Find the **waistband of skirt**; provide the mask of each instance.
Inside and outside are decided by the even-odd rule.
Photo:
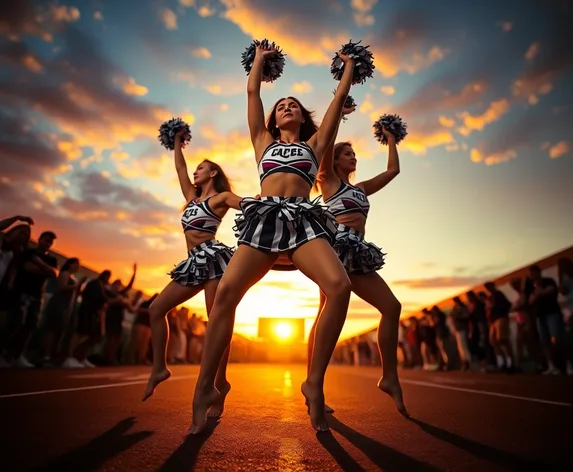
[[[220,245],[226,247],[226,245],[215,239],[211,239],[203,242],[192,248],[188,250],[188,255],[190,256],[195,254],[201,251],[206,250],[214,246]]]
[[[363,240],[364,238],[364,234],[356,230],[341,223],[337,223],[337,232],[346,235]]]

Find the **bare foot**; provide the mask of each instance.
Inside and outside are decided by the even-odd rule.
[[[216,388],[212,387],[210,389],[201,391],[196,389],[193,401],[193,413],[192,424],[187,433],[193,435],[199,434],[204,431],[207,424],[207,411],[212,405],[219,401],[220,394]]]
[[[331,407],[326,404],[324,406],[324,413],[327,414],[333,414],[335,410]],[[305,400],[305,404],[307,407],[307,414],[308,412],[308,406],[309,408],[308,400]]]
[[[211,405],[207,411],[207,418],[217,418],[222,416],[224,409],[224,404],[226,397],[230,391],[231,387],[230,383],[226,382],[226,383],[216,387],[219,392],[219,398],[216,402]]]
[[[324,395],[321,389],[311,386],[306,380],[301,386],[301,391],[306,400],[307,410],[311,420],[311,424],[314,429],[319,432],[323,432],[330,431],[324,415],[325,411]]]
[[[170,370],[166,368],[158,372],[152,372],[149,379],[148,383],[143,396],[142,401],[146,400],[153,395],[155,390],[160,383],[168,379],[172,375]]]
[[[404,416],[404,417],[409,418],[410,416],[405,407],[403,400],[402,390],[398,379],[394,380],[388,380],[381,378],[377,385],[380,390],[390,396],[394,401],[397,408],[398,412]]]

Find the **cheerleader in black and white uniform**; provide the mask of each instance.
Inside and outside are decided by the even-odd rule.
[[[184,131],[179,131],[175,137],[175,164],[182,192],[188,203],[184,209],[181,221],[188,249],[188,258],[180,262],[170,273],[172,280],[163,290],[150,306],[149,310],[152,335],[153,361],[152,372],[142,400],[150,397],[159,383],[169,378],[171,374],[166,364],[166,349],[168,333],[166,314],[174,308],[204,290],[207,313],[211,311],[218,284],[233,255],[233,250],[215,239],[216,232],[229,207],[239,209],[240,198],[231,191],[229,180],[219,165],[206,159],[200,163],[193,174],[194,184],[190,181],[184,156],[182,151]],[[230,339],[222,356],[222,361],[214,380],[216,387],[221,394],[218,401],[212,405],[209,416],[219,416],[222,412],[224,398],[231,388],[226,378],[226,369],[229,353]]]
[[[335,218],[315,201],[309,201],[310,191],[315,180],[322,155],[334,137],[343,105],[351,87],[355,61],[339,52],[340,59],[345,63],[344,72],[334,97],[319,129],[313,122],[311,113],[294,97],[280,99],[274,106],[266,125],[260,89],[265,58],[278,53],[276,48],[259,45],[248,81],[248,124],[257,162],[261,186],[261,200],[246,198],[241,203],[243,216],[237,220],[238,248],[218,288],[207,330],[200,371],[193,403],[193,424],[189,432],[196,434],[205,429],[207,408],[220,397],[213,383],[220,360],[232,337],[235,309],[247,290],[264,276],[278,261],[293,265],[319,285],[327,300],[316,330],[315,353],[308,377],[302,386],[302,393],[306,398],[312,425],[318,431],[329,430],[324,415],[323,381],[327,367],[345,320],[350,294],[350,281],[331,246],[336,230]]]
[[[316,185],[322,194],[326,206],[336,217],[338,225],[334,249],[349,275],[353,292],[362,299],[376,308],[382,316],[378,332],[378,344],[382,359],[383,376],[378,383],[379,389],[392,397],[399,412],[407,417],[397,370],[397,350],[399,319],[401,311],[401,305],[385,282],[377,273],[384,264],[384,255],[380,248],[364,239],[366,221],[370,207],[368,196],[378,192],[396,177],[400,171],[398,154],[395,137],[385,129],[383,129],[389,148],[387,170],[371,179],[352,185],[349,180],[350,176],[356,169],[356,157],[350,142],[340,142],[335,145],[333,141],[324,155]],[[312,361],[316,329],[321,320],[321,309],[325,302],[325,295],[321,293],[321,308],[309,336],[308,350],[310,367]],[[342,110],[344,115],[353,112],[354,108]],[[325,405],[325,409],[328,414],[334,410]]]

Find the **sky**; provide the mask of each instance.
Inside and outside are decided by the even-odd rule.
[[[287,56],[283,75],[274,84],[263,84],[262,96],[267,112],[277,99],[293,94],[321,120],[337,84],[329,70],[334,52],[351,39],[370,46],[376,67],[374,77],[350,90],[359,108],[341,127],[338,139],[352,141],[359,160],[355,183],[385,170],[388,149],[375,141],[371,124],[384,113],[399,113],[408,124],[409,134],[399,145],[402,173],[387,187],[372,197],[366,237],[388,253],[381,273],[401,301],[406,314],[571,245],[573,221],[569,216],[573,202],[573,96],[566,88],[573,78],[572,0],[519,0],[470,2],[347,0],[222,0],[20,1],[0,5],[0,215],[26,214],[35,218],[33,237],[45,229],[57,232],[55,249],[98,271],[108,268],[126,283],[133,261],[138,263],[136,286],[153,294],[169,282],[168,272],[187,254],[179,220],[183,199],[176,178],[172,155],[160,146],[156,137],[162,121],[179,116],[191,125],[193,140],[185,152],[190,171],[203,159],[209,158],[223,166],[239,196],[251,196],[260,192],[255,161],[246,123],[246,74],[241,65],[241,54],[254,38],[275,40]],[[298,272],[272,272],[247,294],[237,312],[236,331],[256,337],[258,317],[304,317],[310,323],[317,310],[317,287]],[[379,313],[353,295],[343,338],[378,324]],[[234,247],[233,210],[226,215],[217,238]],[[199,312],[205,312],[201,294],[187,305]]]

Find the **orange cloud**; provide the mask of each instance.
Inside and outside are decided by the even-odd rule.
[[[23,64],[26,68],[32,72],[37,73],[38,73],[42,72],[44,68],[43,67],[40,63],[33,55],[30,54],[25,56],[22,59]]]
[[[569,143],[566,141],[561,141],[556,144],[549,149],[549,156],[553,159],[560,157],[563,155],[568,153],[571,148]]]
[[[312,64],[327,65],[331,63],[335,51],[348,41],[348,34],[342,31],[333,36],[327,36],[319,34],[313,36],[313,32],[320,30],[315,27],[309,28],[307,19],[302,15],[277,15],[271,11],[265,11],[251,0],[220,0],[226,9],[221,15],[239,27],[243,33],[250,36],[254,39],[261,39],[265,37],[270,37],[288,54],[289,59],[299,65],[308,65]]]
[[[439,123],[443,126],[449,128],[453,127],[455,124],[455,120],[443,116],[439,116]]]
[[[382,86],[381,88],[380,86],[380,91],[386,95],[394,95],[395,93],[395,88],[392,86]]]
[[[442,145],[454,143],[456,141],[450,131],[445,129],[436,127],[436,129],[424,133],[419,130],[417,131],[410,131],[407,137],[400,143],[400,147],[409,151],[416,155],[426,155],[430,148],[437,147]]]
[[[104,18],[103,14],[99,11],[95,11],[93,17],[95,20],[99,21],[103,21]]]
[[[302,94],[310,93],[313,89],[311,84],[307,81],[302,81],[304,82],[298,82],[294,83],[291,87],[291,90],[293,93]]]
[[[467,112],[461,113],[459,117],[463,119],[464,126],[458,130],[463,136],[468,136],[475,130],[481,131],[489,124],[498,120],[509,111],[509,101],[505,99],[501,99],[491,103],[487,110],[483,114],[475,116]]]
[[[177,17],[176,13],[172,10],[168,8],[161,8],[159,12],[159,17],[163,24],[166,29],[171,30],[176,30],[178,27],[177,21]]]
[[[119,81],[123,91],[128,95],[137,96],[145,96],[148,92],[148,88],[144,86],[140,85],[136,83],[134,78],[130,77],[122,77]]]
[[[206,58],[207,59],[212,57],[212,55],[210,51],[206,48],[202,47],[198,48],[193,48],[191,51],[192,55],[196,57]]]
[[[351,8],[356,11],[353,16],[356,24],[359,26],[370,26],[374,24],[375,20],[374,16],[370,13],[375,4],[379,1],[377,0],[351,0]]]
[[[489,166],[502,163],[517,157],[516,151],[510,149],[490,154],[486,156],[481,152],[477,149],[473,148],[470,153],[470,158],[472,162],[477,163],[484,163]]]

